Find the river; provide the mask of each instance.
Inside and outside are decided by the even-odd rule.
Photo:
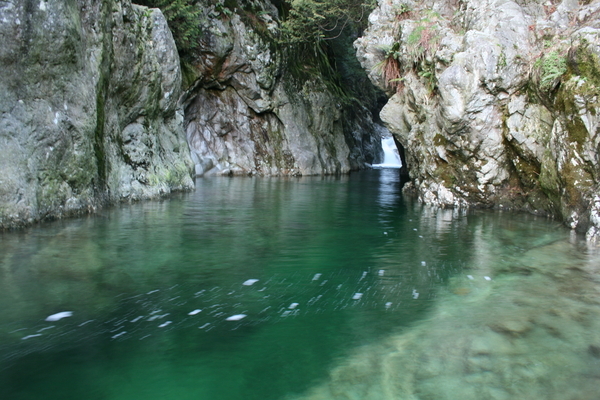
[[[600,376],[600,260],[596,252],[554,220],[528,215],[479,210],[446,210],[427,207],[401,196],[398,169],[379,169],[337,177],[268,178],[199,178],[196,191],[164,200],[125,205],[82,218],[56,221],[18,231],[0,233],[0,398],[15,400],[122,400],[415,399],[597,399]]]

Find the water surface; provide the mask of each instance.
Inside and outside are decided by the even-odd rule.
[[[55,222],[0,235],[0,398],[15,399],[320,399],[447,399],[520,398],[593,399],[600,380],[600,318],[598,257],[556,222],[531,216],[479,211],[466,212],[427,208],[401,198],[398,171],[382,169],[342,177],[266,178],[214,178],[197,180],[197,191],[162,201],[141,203],[103,211],[99,216]]]

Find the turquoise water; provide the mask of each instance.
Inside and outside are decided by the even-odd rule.
[[[0,398],[5,399],[405,399],[488,399],[517,398],[596,399],[600,376],[600,287],[598,255],[554,221],[525,215],[479,211],[466,212],[428,208],[401,198],[398,171],[382,169],[339,177],[199,179],[195,192],[162,201],[140,203],[102,211],[99,215],[45,224],[21,232],[0,233]]]

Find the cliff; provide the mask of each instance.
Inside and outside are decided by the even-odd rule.
[[[178,55],[170,32],[161,11],[133,5],[128,1],[53,1],[11,0],[0,3],[0,191],[0,228],[23,225],[39,220],[93,210],[105,204],[152,197],[173,191],[192,188],[191,171],[193,167],[183,130],[183,116],[178,103],[181,92],[181,75]]]
[[[600,92],[600,36],[599,1],[511,1],[503,0],[389,1],[385,0],[369,17],[370,27],[363,37],[354,42],[358,57],[373,82],[388,91],[389,99],[380,116],[405,149],[412,181],[406,190],[414,190],[423,202],[444,206],[479,206],[521,210],[558,217],[573,229],[586,233],[589,240],[597,240],[600,229],[599,144],[597,109]]]
[[[337,77],[325,76],[312,60],[294,59],[294,48],[282,43],[279,10],[269,1],[202,2],[196,23],[200,43],[188,43],[195,53],[184,60],[185,80],[182,76],[178,51],[161,10],[131,4],[130,0],[78,1],[14,0],[0,3],[0,75],[0,228],[26,225],[36,221],[92,211],[107,204],[149,198],[192,188],[194,174],[295,175],[344,173],[378,161],[382,151],[371,111],[353,94],[346,93]],[[363,95],[372,96],[373,88],[357,63],[362,78],[370,87]],[[326,65],[335,55],[325,53],[321,59]],[[293,67],[302,72],[294,76]]]
[[[346,173],[372,163],[381,156],[380,137],[376,132],[370,111],[358,101],[340,92],[341,87],[323,74],[316,65],[327,60],[311,59],[305,60],[298,57],[293,44],[282,43],[279,10],[269,1],[239,2],[227,2],[229,9],[219,2],[205,5],[200,19],[202,38],[195,60],[190,63],[186,77],[190,84],[185,101],[185,119],[187,136],[198,175],[217,174],[258,175],[305,175]],[[294,69],[301,70],[300,76],[293,74]]]

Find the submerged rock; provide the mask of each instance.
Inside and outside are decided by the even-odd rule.
[[[183,114],[178,102],[181,91],[181,75],[177,51],[163,15],[159,10],[132,5],[129,0],[116,0],[97,2],[91,0],[40,2],[13,0],[0,4],[0,38],[0,75],[0,227],[16,226],[39,220],[92,210],[107,203],[153,197],[173,191],[192,188],[191,161],[183,130]]]
[[[599,371],[600,305],[598,297],[598,282],[593,281],[594,269],[599,260],[597,255],[575,261],[571,253],[576,246],[560,240],[508,258],[498,263],[526,264],[535,261],[542,269],[528,277],[504,273],[497,276],[493,290],[486,282],[474,283],[470,296],[457,296],[449,292],[440,294],[438,303],[428,316],[411,328],[389,336],[386,340],[359,348],[351,355],[338,361],[325,381],[317,384],[302,394],[288,397],[295,400],[356,399],[374,400],[383,399],[521,399],[540,398],[557,400],[567,398],[592,399],[597,398],[597,379]],[[485,246],[497,249],[506,238],[498,238],[498,232],[485,234]],[[482,273],[488,268],[473,260],[472,268]],[[568,266],[576,266],[566,277],[562,275]],[[501,272],[503,266],[491,266]],[[451,281],[465,279],[457,275]]]
[[[600,85],[597,74],[600,69],[600,22],[596,13],[600,5],[599,1],[583,2],[565,1],[557,3],[502,1],[394,1],[379,1],[379,7],[369,16],[370,28],[355,43],[358,58],[373,82],[386,90],[390,98],[380,117],[406,150],[408,167],[412,181],[406,189],[415,191],[423,202],[444,206],[495,206],[557,216],[572,228],[585,233],[590,241],[597,240],[600,230],[597,193],[600,189],[597,108]]]

